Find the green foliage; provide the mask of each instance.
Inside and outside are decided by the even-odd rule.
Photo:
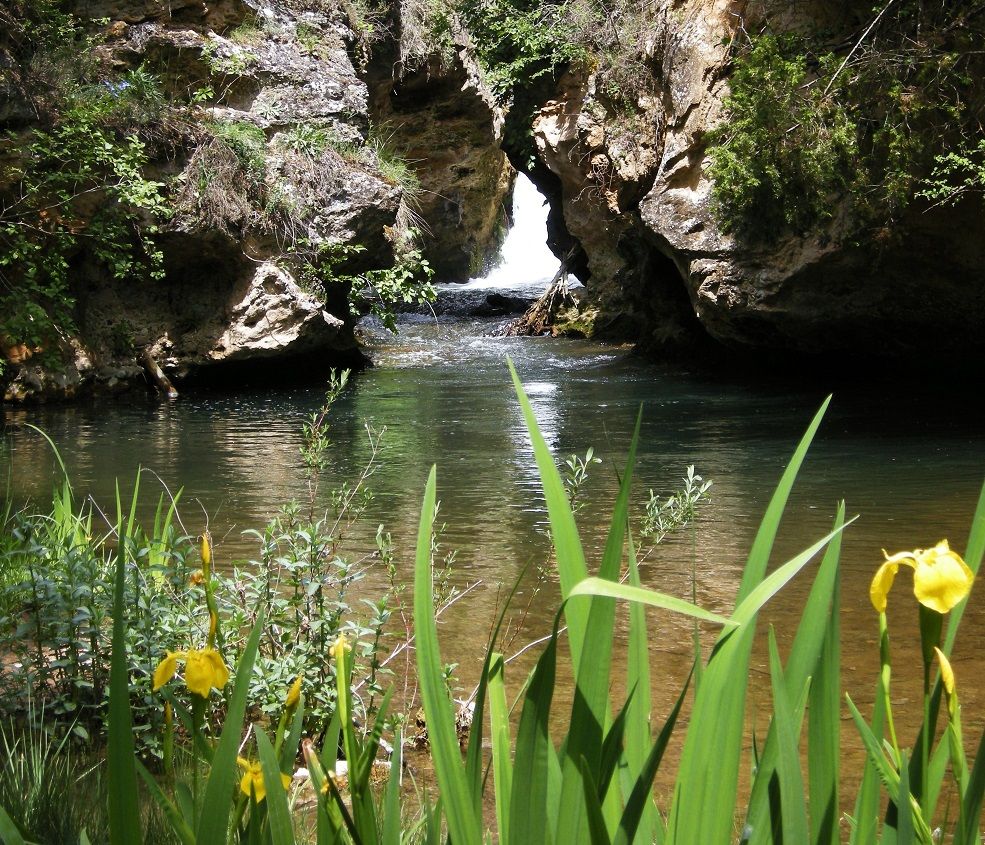
[[[401,252],[394,267],[368,271],[356,277],[351,300],[358,310],[366,310],[378,318],[389,331],[396,333],[396,315],[392,307],[397,304],[423,304],[433,301],[436,294],[431,282],[434,272],[418,247],[408,246]]]
[[[804,232],[830,216],[834,199],[849,187],[858,150],[857,131],[853,119],[840,103],[825,96],[821,85],[808,68],[808,58],[798,40],[764,35],[758,38],[737,64],[725,104],[729,117],[710,138],[715,197],[720,217],[729,230],[761,237],[784,231]],[[820,58],[821,69],[833,74],[836,64],[833,55]]]
[[[509,99],[516,87],[528,87],[542,77],[553,75],[559,67],[579,53],[569,37],[564,12],[565,4],[535,0],[482,0],[476,3],[463,3],[457,8],[463,22],[473,37],[480,62],[493,91],[502,99]]]
[[[971,193],[985,196],[985,138],[979,140],[977,146],[971,141],[966,142],[961,148],[935,157],[934,168],[919,196],[940,204],[953,205]]]
[[[310,736],[321,733],[335,707],[333,666],[322,658],[331,642],[344,630],[358,644],[357,665],[368,699],[357,707],[363,715],[379,691],[386,627],[396,595],[396,583],[372,600],[370,612],[355,613],[347,594],[366,572],[346,550],[346,540],[372,500],[366,484],[375,469],[381,435],[369,430],[372,454],[359,477],[329,492],[330,508],[316,511],[317,473],[328,465],[329,413],[345,384],[345,376],[334,379],[323,410],[305,431],[305,457],[309,472],[308,506],[288,505],[261,531],[246,531],[259,545],[259,558],[222,575],[197,572],[195,539],[179,531],[178,503],[160,498],[151,527],[135,521],[140,478],[131,499],[130,515],[98,532],[95,519],[103,513],[89,506],[77,507],[67,480],[54,496],[50,513],[9,512],[0,532],[5,571],[20,574],[0,582],[0,651],[16,659],[0,672],[0,712],[44,715],[47,725],[57,725],[84,740],[103,731],[108,699],[113,574],[122,556],[130,573],[123,588],[130,619],[123,632],[128,658],[127,675],[136,742],[142,756],[162,757],[163,709],[151,683],[154,668],[166,652],[184,651],[206,635],[210,620],[205,605],[213,606],[222,635],[219,646],[230,659],[238,659],[246,647],[246,634],[261,614],[269,621],[255,655],[260,671],[250,679],[250,700],[256,714],[272,714],[280,709],[285,687],[302,675],[312,690],[306,728]],[[385,553],[387,544],[380,531],[378,549]],[[211,578],[203,593],[203,577]]]
[[[209,131],[213,137],[227,146],[236,156],[247,173],[255,179],[262,181],[266,171],[266,137],[264,131],[250,121],[240,120],[236,121],[216,121],[209,124]]]
[[[162,257],[154,242],[155,222],[167,214],[161,184],[142,175],[147,159],[146,146],[137,129],[158,119],[165,104],[157,79],[142,67],[112,78],[98,78],[98,68],[88,63],[93,46],[76,19],[59,11],[55,3],[39,3],[19,23],[27,62],[39,88],[35,95],[44,105],[41,124],[20,133],[10,130],[2,143],[18,152],[5,158],[0,183],[7,185],[0,197],[0,335],[32,348],[57,346],[57,339],[74,329],[73,300],[70,288],[70,266],[82,252],[96,259],[116,278],[123,280],[137,276],[162,277]]]
[[[940,201],[968,177],[976,185],[974,146],[963,139],[979,137],[985,106],[977,91],[984,67],[981,52],[970,47],[985,38],[979,5],[969,0],[943,6],[910,0],[881,4],[860,34],[852,34],[833,52],[831,32],[775,33],[768,27],[739,49],[725,102],[726,117],[709,139],[717,214],[725,227],[750,240],[768,242],[785,233],[805,234],[829,224],[834,208],[844,213],[830,230],[838,238],[854,237],[864,228],[888,224],[905,210],[918,192]]]
[[[694,466],[690,465],[687,469],[682,488],[665,498],[658,496],[650,489],[640,532],[641,538],[653,538],[653,542],[660,542],[667,534],[685,527],[696,518],[697,506],[708,498],[708,492],[712,485],[712,480],[704,481],[701,476],[696,474]]]
[[[422,304],[433,301],[435,293],[432,283],[433,270],[415,243],[416,231],[406,231],[396,262],[392,267],[367,270],[360,273],[347,272],[346,266],[357,256],[365,252],[365,248],[357,244],[327,243],[295,251],[294,273],[302,289],[323,301],[330,287],[339,286],[348,291],[349,306],[357,313],[370,313],[377,317],[389,331],[396,333],[396,316],[394,306],[400,304]]]

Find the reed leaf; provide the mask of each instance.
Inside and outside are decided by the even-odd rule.
[[[108,727],[107,772],[109,781],[113,786],[109,793],[109,814],[110,840],[113,845],[128,845],[142,840],[139,810],[129,680],[127,663],[125,594],[126,562],[122,541],[117,553],[114,592],[112,648]]]
[[[227,709],[222,731],[212,759],[211,769],[205,789],[203,808],[196,832],[196,841],[200,844],[225,842],[228,834],[231,799],[236,783],[236,759],[243,728],[250,678],[252,674],[261,634],[265,623],[264,614],[261,609],[237,666],[234,687]]]
[[[551,794],[552,788],[559,803],[560,797],[560,771],[549,736],[549,718],[555,683],[558,619],[556,619],[553,633],[533,672],[525,694],[517,734],[513,767],[513,780],[509,804],[509,829],[511,836],[510,845],[542,845],[546,842],[558,840],[552,835],[548,838],[548,819],[556,818]]]
[[[460,753],[453,712],[443,677],[433,604],[431,560],[431,542],[436,494],[436,472],[433,466],[427,480],[418,533],[415,569],[414,618],[418,675],[437,781],[440,788],[450,834],[454,842],[467,843],[480,842],[481,826]]]
[[[271,845],[295,845],[295,841],[288,798],[281,781],[281,767],[276,753],[265,731],[254,725],[254,733],[266,794],[267,819]]]
[[[0,840],[6,845],[26,845],[24,838],[3,807],[0,807]]]
[[[490,737],[491,741],[497,825],[500,840],[505,843],[510,843],[511,839],[509,834],[510,800],[513,779],[511,753],[511,742],[509,718],[509,709],[506,699],[504,680],[504,662],[502,654],[493,654],[490,662],[488,690],[490,717]]]
[[[382,806],[383,810],[383,817],[381,827],[381,845],[400,845],[402,824],[400,796],[402,769],[402,731],[397,730],[394,739],[393,751],[390,761],[390,771]]]
[[[776,771],[780,795],[780,819],[772,819],[772,827],[781,829],[783,843],[807,843],[809,839],[807,812],[804,800],[804,785],[800,764],[799,744],[800,726],[800,715],[803,711],[803,705],[799,707],[800,713],[792,707],[780,659],[774,630],[771,625],[769,632],[769,655],[771,682],[773,697],[773,726],[776,738]],[[806,684],[802,695],[806,698],[807,690]]]

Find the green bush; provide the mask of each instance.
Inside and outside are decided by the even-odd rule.
[[[972,46],[985,40],[985,23],[975,2],[965,0],[945,6],[904,0],[877,8],[863,30],[840,38],[819,29],[779,35],[768,27],[743,44],[740,34],[722,123],[709,137],[716,211],[724,227],[749,240],[769,242],[785,233],[804,234],[826,226],[836,208],[843,216],[831,231],[840,239],[855,238],[868,228],[887,225],[898,219],[919,192],[939,201],[962,188],[960,179],[971,176],[974,189],[974,143],[985,115],[980,82],[985,72],[984,56]]]

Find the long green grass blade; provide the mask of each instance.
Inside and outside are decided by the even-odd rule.
[[[506,699],[504,680],[504,662],[502,654],[494,654],[490,663],[488,690],[490,718],[490,734],[494,775],[494,789],[499,840],[505,843],[511,842],[509,831],[510,808],[509,804],[513,781],[512,770],[509,710]]]
[[[233,793],[236,781],[236,758],[242,732],[249,686],[260,638],[265,622],[264,614],[261,610],[238,664],[233,692],[230,698],[222,731],[212,759],[212,766],[206,786],[202,812],[196,832],[196,841],[202,845],[206,843],[225,843],[228,832],[231,804],[230,797]]]
[[[631,800],[634,786],[641,776],[648,756],[646,750],[652,741],[650,724],[651,702],[651,679],[649,661],[649,647],[644,605],[632,601],[629,606],[629,626],[627,660],[626,688],[636,690],[633,698],[627,705],[626,743],[624,755],[624,764],[620,773],[624,793],[627,797],[627,809],[623,815],[622,825]],[[656,807],[648,790],[641,813],[636,833],[641,843],[652,843],[657,836],[658,818]],[[641,587],[634,542],[631,533],[628,537],[628,582],[631,587]]]
[[[723,843],[731,840],[737,796],[739,766],[742,748],[748,669],[755,628],[753,623],[732,631],[723,632],[704,673],[696,696],[683,751],[668,823],[667,840],[672,843]],[[797,474],[831,398],[822,405],[795,451],[773,495],[751,549],[737,595],[736,606],[740,607],[744,601],[763,580],[782,514]]]
[[[108,728],[107,776],[112,788],[109,793],[110,845],[126,845],[141,841],[142,835],[140,822],[128,672],[126,645],[125,594],[126,560],[122,543],[117,554],[114,593],[113,625]]]
[[[855,822],[850,839],[850,845],[873,845],[877,840],[880,806],[880,785],[881,781],[878,770],[872,760],[867,757],[859,790],[856,796],[854,810]],[[881,675],[875,693],[872,724],[870,729],[874,735],[881,736],[884,730],[885,716],[885,697]]]
[[[585,578],[588,574],[583,551],[575,522],[563,484],[549,449],[540,432],[532,409],[512,362],[508,357],[507,362],[531,441],[540,476],[551,526],[552,538],[555,548],[562,597],[566,598],[574,586]],[[588,617],[588,607],[577,603],[566,609],[565,615],[573,665],[577,667],[580,663]]]
[[[576,687],[569,723],[569,730],[562,762],[562,785],[557,836],[559,842],[575,842],[580,840],[582,826],[586,819],[583,797],[585,787],[581,783],[583,761],[587,764],[597,786],[605,791],[599,796],[609,828],[614,831],[618,823],[620,804],[618,792],[607,797],[609,778],[603,784],[599,776],[603,746],[603,736],[609,721],[609,687],[611,666],[612,634],[615,618],[615,603],[598,596],[590,601],[584,641],[592,646],[584,649],[574,667]],[[598,573],[598,581],[618,584],[628,518],[628,507],[642,415],[640,411],[637,418]],[[563,523],[555,526],[552,518],[552,534],[564,529]]]
[[[170,801],[161,788],[154,777],[139,760],[136,762],[137,770],[151,796],[162,811],[170,824],[174,833],[184,845],[196,845],[194,833],[182,813],[174,803]]]
[[[807,811],[802,773],[800,767],[799,740],[800,726],[787,692],[774,630],[771,626],[769,633],[769,650],[771,681],[774,705],[773,710],[773,720],[776,733],[777,754],[776,769],[780,789],[781,828],[784,843],[807,843],[809,839]]]
[[[264,730],[255,726],[254,731],[264,784],[266,788],[267,817],[271,845],[296,845],[287,795],[282,785],[280,764],[276,753]]]
[[[865,746],[868,756],[886,789],[890,799],[897,807],[898,814],[901,799],[908,804],[907,812],[909,812],[916,838],[923,845],[931,845],[932,839],[930,829],[920,814],[919,807],[908,790],[908,771],[901,775],[887,759],[881,748],[879,740],[866,722],[850,697],[846,694],[846,699],[850,712]],[[907,790],[901,789],[901,777],[907,779]],[[882,841],[886,841],[885,833]]]
[[[829,562],[829,558],[833,558],[834,583],[831,588],[831,601],[827,622],[823,626],[825,633],[812,678],[808,706],[808,771],[811,842],[817,845],[838,845],[840,838],[838,822],[840,803],[839,779],[840,773],[840,716],[841,698],[840,675],[840,571],[837,564],[841,539],[840,535],[830,543],[818,575],[819,582]],[[836,523],[844,518],[844,503],[840,503]],[[792,652],[788,673],[796,666]]]
[[[621,819],[615,842],[619,845],[629,845],[634,842],[649,843],[662,840],[666,833],[652,800],[652,784],[674,729],[694,672],[692,668],[677,700],[651,749],[631,790]],[[652,839],[642,826],[642,819],[647,808],[651,809],[656,819],[656,832]]]
[[[985,733],[983,733],[973,765],[967,789],[960,806],[959,817],[953,841],[955,845],[976,845],[980,841],[979,834],[979,828],[983,802],[985,794]]]
[[[402,825],[400,795],[402,772],[402,733],[398,730],[394,738],[393,751],[390,761],[390,772],[383,802],[383,816],[381,828],[381,845],[400,845]]]
[[[912,805],[907,799],[910,794],[909,777],[906,752],[902,751],[901,756],[899,795],[904,799],[896,802],[897,814],[896,845],[915,845],[915,836]]]
[[[985,550],[985,485],[983,485],[972,520],[972,525],[966,546],[964,558],[970,569],[977,574],[980,568]],[[946,655],[950,655],[963,615],[969,601],[970,595],[952,609],[948,616],[948,621],[943,650]]]
[[[5,845],[26,845],[25,840],[12,820],[2,806],[0,806],[0,840]]]
[[[587,819],[587,828],[592,845],[610,845],[610,840],[598,795],[599,787],[594,781],[592,771],[587,761],[582,757],[579,763],[581,775],[579,782],[584,786],[584,800]]]
[[[524,698],[516,739],[512,789],[509,803],[510,815],[509,828],[511,837],[510,845],[536,845],[555,840],[554,836],[548,836],[548,820],[556,817],[550,794],[553,780],[555,793],[559,801],[560,793],[558,766],[549,737],[549,717],[553,697],[556,669],[557,621],[554,632],[535,668]]]
[[[593,576],[584,579],[572,588],[566,606],[575,603],[572,599],[584,596],[601,596],[634,602],[667,610],[721,626],[727,629],[735,628],[738,624],[732,619],[703,609],[684,600],[646,588],[599,578]]]
[[[733,622],[743,625],[752,621],[762,606],[774,596],[824,547],[858,518],[855,517],[839,525],[822,538],[778,568],[758,584],[737,607],[731,618]]]
[[[527,567],[523,567],[516,579],[500,610],[487,645],[478,687],[476,691],[466,754],[466,773],[475,803],[475,812],[478,818],[482,813],[482,795],[484,790],[482,773],[484,761],[483,740],[483,724],[488,682],[492,655],[507,614],[526,574]]]
[[[436,470],[432,467],[426,486],[418,533],[415,570],[414,613],[418,675],[435,769],[449,830],[453,841],[460,843],[480,842],[482,825],[475,812],[475,802],[470,792],[456,733],[454,717],[443,675],[434,615],[431,566],[431,543],[436,493]]]
[[[834,623],[837,628],[837,598],[836,587],[842,534],[838,531],[844,524],[844,503],[838,509],[834,525],[834,533],[819,567],[808,599],[804,607],[783,675],[788,699],[800,695],[809,677],[816,673],[826,638],[830,636],[828,627],[834,609]],[[772,841],[774,825],[770,823],[771,801],[770,791],[777,760],[777,739],[773,723],[771,724],[761,751],[755,762],[756,775],[753,782],[742,841],[761,845]],[[835,757],[835,780],[837,780],[837,754],[839,711],[841,700],[838,675],[834,679],[833,702]],[[824,742],[830,742],[830,738],[824,737]],[[824,727],[832,727],[827,721]]]

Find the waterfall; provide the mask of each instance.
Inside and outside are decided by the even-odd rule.
[[[504,241],[498,263],[483,277],[471,280],[467,287],[521,290],[535,289],[538,293],[542,292],[558,270],[559,262],[547,246],[547,220],[549,209],[545,199],[526,176],[518,172],[513,193],[513,224]]]

